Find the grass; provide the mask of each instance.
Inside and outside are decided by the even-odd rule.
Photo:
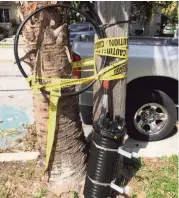
[[[131,198],[178,198],[178,156],[175,155],[170,157],[154,158],[152,159],[146,158],[132,163],[128,161],[124,162],[121,173],[119,176],[121,183],[120,185],[124,185],[128,184],[132,190],[129,196]],[[17,198],[21,197],[26,198],[58,198],[48,190],[45,177],[43,175],[43,170],[40,165],[40,164],[34,161],[29,162],[9,163],[0,163],[0,198]],[[78,198],[78,194],[74,194],[74,198]],[[121,198],[124,196],[118,196]]]
[[[140,162],[135,163],[131,164],[126,163],[122,173],[123,177],[123,184],[128,184],[132,188],[132,192],[130,195],[131,198],[177,198],[178,196],[178,156],[174,155],[170,157],[155,158],[153,159],[141,159]]]
[[[45,197],[48,192],[47,189],[42,189],[38,192],[37,193],[34,197],[35,198],[41,198]]]

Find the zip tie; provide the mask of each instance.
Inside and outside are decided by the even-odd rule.
[[[111,183],[101,183],[96,181],[92,179],[88,176],[87,176],[90,181],[94,184],[107,187],[107,186],[111,186]]]
[[[114,183],[116,182],[114,181],[112,181],[110,186],[111,188],[119,193],[124,195],[125,193],[125,195],[129,194],[130,188],[129,186],[121,187],[120,187]]]
[[[114,152],[118,152],[118,149],[113,149],[102,147],[98,145],[93,141],[92,142],[95,146],[97,148],[105,151]]]
[[[136,158],[139,158],[138,154],[134,152],[130,153],[122,149],[122,147],[119,147],[118,150],[118,154],[119,154],[130,159],[134,158],[138,159]]]

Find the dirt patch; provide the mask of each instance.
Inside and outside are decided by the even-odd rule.
[[[45,176],[43,173],[43,169],[40,164],[40,162],[37,163],[36,161],[32,161],[28,162],[22,162],[4,163],[0,163],[0,197],[3,198],[21,198],[19,197],[26,198],[57,198],[55,195],[48,191],[47,181]]]
[[[8,148],[2,149],[0,149],[0,153],[9,152],[17,152],[34,151],[38,151],[39,147],[37,141],[37,136],[35,126],[35,124],[32,125],[23,125],[21,126],[25,129],[23,130],[27,130],[27,135],[24,136],[24,137],[17,139],[14,141],[9,142],[6,137],[9,133],[11,133],[13,132],[12,131],[5,130],[7,131],[1,131],[0,136],[7,142]],[[17,129],[14,132],[13,130],[14,135],[18,129]]]

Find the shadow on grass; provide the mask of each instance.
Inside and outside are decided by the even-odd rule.
[[[136,174],[140,168],[141,168],[143,163],[142,164],[142,159],[137,159],[133,160],[121,157],[120,161],[119,159],[118,169],[116,177],[116,181],[119,186],[123,187],[128,185],[128,184]],[[131,197],[127,195],[123,195],[124,198],[129,198]]]

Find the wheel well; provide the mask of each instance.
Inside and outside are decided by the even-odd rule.
[[[178,104],[178,81],[174,79],[167,77],[152,76],[149,76],[145,77],[141,77],[133,80],[128,83],[127,88],[127,97],[128,95],[132,96],[132,94],[136,94],[136,89],[156,89],[160,90],[164,92],[169,96],[170,96],[172,100],[173,100],[175,104]]]

